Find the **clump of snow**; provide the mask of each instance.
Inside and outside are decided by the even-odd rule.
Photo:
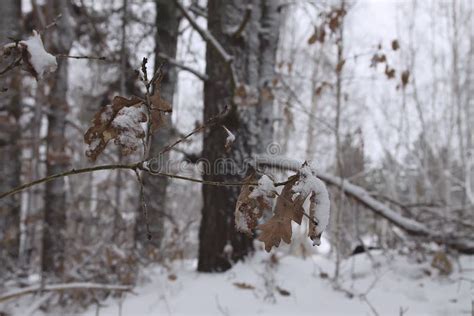
[[[225,146],[225,148],[228,152],[229,151],[232,145],[235,141],[236,138],[234,134],[228,129],[224,126],[222,126],[227,133],[228,137],[227,135]]]
[[[223,127],[227,133],[228,135],[226,139],[226,142],[234,142],[236,138],[234,134],[228,129],[224,126]]]
[[[250,193],[249,197],[255,199],[259,197],[269,198],[274,196],[276,191],[276,189],[274,185],[274,183],[267,175],[263,175],[259,180],[258,182],[258,186]]]
[[[140,124],[143,120],[144,111],[143,106],[138,107],[131,106],[129,107],[125,107],[120,110],[112,122],[112,126],[121,130],[134,130],[140,128],[143,133],[143,131]]]
[[[146,116],[143,106],[138,107],[132,106],[129,107],[125,107],[121,109],[111,123],[112,127],[116,128],[121,131],[117,139],[118,143],[124,148],[134,150],[137,148],[138,138],[144,138],[145,132],[141,124]]]
[[[233,246],[229,243],[231,242],[227,242],[227,244],[225,245],[223,249],[223,253],[227,255],[232,255],[233,251]]]
[[[247,215],[242,212],[237,208],[235,214],[235,221],[236,229],[241,232],[248,233],[246,234],[251,234],[252,232],[248,225]]]
[[[34,30],[33,35],[26,40],[19,41],[19,44],[25,48],[29,54],[29,61],[37,75],[37,78],[41,79],[45,74],[54,72],[57,68],[57,64],[56,57],[47,52],[44,47],[43,42],[39,33]]]

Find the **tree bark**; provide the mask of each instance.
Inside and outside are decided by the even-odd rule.
[[[21,78],[19,69],[17,68],[0,77],[0,175],[3,177],[0,181],[0,191],[6,191],[19,185],[21,172],[21,148],[20,144],[21,130],[19,122],[21,111],[20,103],[21,99]],[[0,200],[0,257],[3,258],[9,257],[14,259],[18,257],[19,245],[20,196],[12,196],[5,199]],[[8,38],[21,39],[21,1],[13,0],[2,1],[0,13],[0,46],[12,41]],[[2,58],[0,55],[0,69],[4,69],[13,62],[13,58]]]
[[[48,116],[47,147],[47,175],[55,174],[68,169],[71,160],[66,150],[67,140],[65,135],[66,119],[68,111],[67,95],[68,87],[68,59],[58,59],[58,68],[53,79],[50,93],[48,98],[50,109]],[[66,242],[64,234],[66,230],[66,191],[64,178],[57,181],[47,182],[45,190],[45,223],[43,239],[43,249],[42,268],[43,272],[49,273],[61,276],[64,265],[64,253]],[[51,38],[51,52],[67,54],[71,48],[74,36],[71,22],[71,17],[69,9],[70,1],[50,0],[46,3],[48,19],[52,21],[59,14],[63,15],[58,22],[55,33]]]
[[[230,150],[226,151],[224,145],[228,134],[218,125],[204,133],[203,154],[209,167],[204,173],[204,180],[215,181],[240,181],[245,175],[245,161],[254,154],[264,152],[267,146],[271,143],[273,134],[273,103],[272,86],[279,27],[278,1],[253,0],[249,6],[245,2],[238,0],[227,1],[212,0],[208,1],[208,30],[233,58],[232,63],[238,82],[233,80],[231,68],[220,53],[207,40],[206,64],[206,73],[209,79],[204,85],[204,121],[223,111],[226,106],[231,105],[231,110],[223,124],[236,135],[236,140]],[[200,240],[198,270],[206,272],[224,271],[230,268],[233,262],[240,260],[253,250],[253,239],[235,231],[233,212],[240,189],[235,187],[225,187],[203,186],[203,202],[202,217],[199,235]],[[245,20],[246,12],[250,9],[250,16]],[[236,93],[236,90],[245,91],[245,93]]]
[[[177,69],[160,56],[161,53],[172,59],[176,58],[178,36],[179,30],[180,15],[177,6],[173,1],[161,0],[155,0],[156,12],[155,59],[155,72],[161,67],[162,78],[159,87],[161,97],[172,105],[177,81]],[[136,229],[137,235],[136,240],[142,245],[144,249],[149,248],[147,254],[156,253],[156,250],[160,248],[164,233],[164,222],[166,211],[167,188],[169,181],[167,177],[159,177],[153,176],[148,173],[144,173],[143,176],[145,198],[148,204],[148,222],[152,240],[146,242],[146,225],[145,220],[140,207]],[[150,149],[148,158],[157,156],[160,150],[165,147],[171,136],[171,115],[164,114],[165,125],[157,131],[151,135]],[[153,167],[166,167],[169,157],[169,151],[160,157],[159,162],[160,166],[156,163]],[[168,170],[161,170],[164,172],[170,171]]]

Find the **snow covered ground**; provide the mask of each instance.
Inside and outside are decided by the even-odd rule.
[[[267,253],[259,252],[252,258],[243,263],[239,263],[230,271],[220,274],[196,273],[196,260],[176,262],[170,268],[158,267],[150,268],[144,272],[143,284],[135,289],[135,294],[127,294],[121,305],[119,300],[110,298],[99,311],[94,307],[83,314],[84,316],[151,315],[451,315],[471,315],[474,296],[474,257],[461,257],[458,263],[454,263],[455,271],[449,277],[439,276],[437,271],[430,266],[430,257],[423,263],[418,263],[413,259],[392,253],[372,252],[372,260],[365,254],[356,255],[342,264],[339,285],[340,289],[336,290],[330,278],[334,271],[334,262],[325,255],[314,255],[305,259],[289,256],[280,257],[275,263]]]

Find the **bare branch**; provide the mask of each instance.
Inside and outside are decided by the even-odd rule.
[[[30,187],[55,180],[56,179],[74,175],[93,172],[103,170],[108,170],[125,169],[134,170],[140,167],[140,163],[135,163],[133,164],[116,164],[104,165],[79,169],[72,169],[68,171],[48,176],[25,184],[19,186],[9,191],[0,194],[0,199],[4,198],[22,191]]]
[[[207,81],[208,80],[208,76],[207,75],[196,70],[188,66],[187,66],[163,53],[159,53],[158,56],[167,62],[171,65],[175,66],[184,70],[191,73],[203,81]]]
[[[207,12],[206,8],[200,6],[196,3],[192,3],[189,7],[189,11],[193,12],[195,15],[200,16],[206,19],[208,18]]]
[[[226,107],[222,112],[217,115],[212,117],[209,119],[203,124],[199,126],[192,131],[180,138],[172,144],[168,145],[163,149],[159,152],[158,156],[159,156],[169,151],[174,147],[180,143],[187,139],[193,135],[203,130],[207,127],[211,126],[219,122],[227,115],[229,111],[229,107]]]
[[[2,70],[0,70],[0,76],[17,67],[21,65],[22,56],[19,57],[19,58],[15,60],[5,68]]]
[[[236,38],[240,37],[245,29],[246,26],[250,20],[252,12],[252,5],[247,5],[245,11],[244,16],[240,24],[236,29],[236,30],[232,32],[232,37]]]
[[[62,54],[58,54],[54,56],[58,58],[66,58],[79,59],[83,59],[100,60],[106,60],[106,57],[102,56],[80,56],[70,55]]]
[[[148,241],[152,239],[152,236],[149,225],[148,212],[144,191],[144,184],[139,171],[135,169],[135,173],[140,186],[140,199],[142,210],[144,216],[146,229],[147,237]]]
[[[205,41],[210,43],[214,48],[219,53],[226,63],[230,63],[234,58],[225,51],[225,50],[217,40],[208,30],[201,28],[197,22],[187,11],[185,7],[181,4],[179,0],[174,0],[179,9],[191,25],[200,35]]]
[[[232,81],[233,86],[236,86],[238,81],[235,70],[232,63],[234,57],[227,53],[226,51],[215,37],[207,30],[200,27],[196,20],[188,13],[185,7],[181,4],[179,0],[174,0],[179,9],[194,29],[199,33],[201,37],[215,49],[223,59],[228,66],[231,73]]]

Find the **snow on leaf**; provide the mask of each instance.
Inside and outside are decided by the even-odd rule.
[[[47,52],[44,47],[40,34],[34,30],[33,35],[26,40],[19,41],[19,45],[22,50],[23,61],[25,69],[33,75],[37,80],[42,78],[45,74],[54,72],[57,68],[57,64],[56,57]]]
[[[145,132],[140,123],[148,121],[143,108],[143,101],[137,97],[132,97],[128,99],[118,96],[113,99],[111,106],[110,104],[100,110],[94,117],[91,126],[84,135],[84,142],[89,145],[86,154],[92,161],[95,161],[100,153],[102,153],[109,141],[113,139],[115,144],[121,147],[122,154],[126,155],[136,151],[140,142],[139,140],[145,138]]]

